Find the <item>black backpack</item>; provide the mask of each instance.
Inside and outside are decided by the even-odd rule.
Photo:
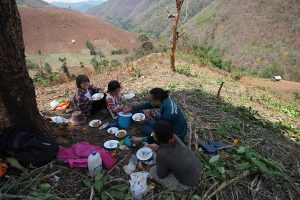
[[[36,134],[31,130],[26,128],[21,130],[13,127],[0,131],[0,148],[7,152],[8,154],[13,156],[18,160],[20,164],[26,167],[30,165],[35,167],[39,167],[44,165],[55,159],[57,154],[59,150],[59,146],[56,142],[49,138],[40,134]]]

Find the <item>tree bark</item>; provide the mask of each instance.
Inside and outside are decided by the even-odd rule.
[[[176,2],[177,14],[175,16],[173,26],[173,32],[172,45],[170,53],[170,58],[171,70],[175,72],[176,71],[175,64],[175,53],[177,46],[178,35],[177,28],[178,23],[181,15],[181,11],[184,0],[176,0]]]
[[[0,129],[4,129],[11,126],[21,127],[30,127],[36,131],[45,133],[49,130],[49,126],[39,113],[37,106],[34,86],[32,80],[29,76],[26,66],[25,57],[25,49],[23,39],[21,22],[20,17],[15,0],[0,0],[0,75]]]

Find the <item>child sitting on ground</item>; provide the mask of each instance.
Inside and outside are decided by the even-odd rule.
[[[149,171],[151,178],[158,183],[170,190],[179,191],[183,191],[188,190],[192,187],[196,185],[199,181],[201,177],[201,165],[200,161],[194,153],[183,144],[181,140],[177,136],[173,134],[173,129],[169,121],[165,120],[161,120],[156,122],[153,128],[154,128],[153,137],[160,147],[157,153],[156,162],[156,166],[152,167]]]
[[[117,119],[118,118],[118,114],[123,111],[126,107],[125,102],[126,102],[124,98],[122,98],[121,93],[121,85],[118,81],[114,80],[113,80],[108,83],[108,89],[106,99],[106,103],[108,112],[110,113],[113,119]]]
[[[76,79],[76,85],[78,89],[76,93],[73,98],[73,102],[76,108],[81,111],[85,118],[87,118],[104,108],[106,107],[105,99],[105,93],[101,89],[94,86],[90,84],[90,82],[89,78],[85,75],[78,75]],[[104,98],[103,98],[99,100],[92,100],[92,96],[97,93],[102,93],[104,94]]]

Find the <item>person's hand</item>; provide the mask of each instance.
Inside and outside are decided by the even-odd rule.
[[[133,108],[130,106],[126,107],[123,109],[124,114],[125,113],[127,113],[132,112]]]
[[[131,137],[130,142],[131,140],[131,144],[141,143],[142,142],[142,138],[138,137]]]
[[[121,102],[122,104],[126,104],[126,99],[123,97],[121,97]]]

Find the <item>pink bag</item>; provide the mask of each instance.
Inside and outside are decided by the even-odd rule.
[[[61,146],[59,146],[59,152],[57,156],[58,159],[64,161],[64,162],[69,164],[71,169],[75,168],[76,167],[86,168],[88,166],[87,163],[87,159],[93,150],[97,151],[100,155],[101,156],[103,165],[106,169],[110,169],[115,165],[116,161],[111,155],[111,154],[100,147],[91,145],[87,142],[81,142],[74,144],[68,148]]]

